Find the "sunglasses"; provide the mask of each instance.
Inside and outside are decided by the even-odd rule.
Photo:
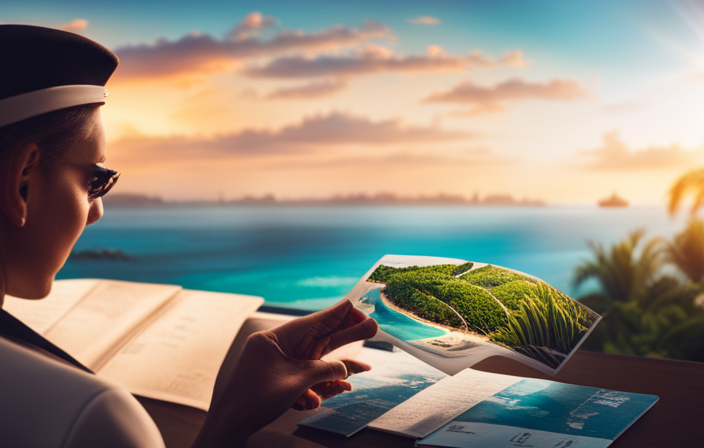
[[[92,176],[89,182],[88,199],[93,200],[103,196],[109,192],[116,183],[120,175],[121,174],[117,171],[97,166],[85,167],[92,169]]]
[[[118,171],[95,165],[85,165],[63,160],[61,162],[66,163],[81,169],[91,176],[88,185],[88,199],[93,200],[102,197],[110,191],[117,181],[120,175]]]

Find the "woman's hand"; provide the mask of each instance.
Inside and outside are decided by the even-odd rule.
[[[369,370],[370,366],[354,360],[326,361],[320,358],[335,349],[349,343],[373,337],[378,329],[376,322],[352,306],[351,302],[344,300],[333,307],[289,322],[272,330],[255,333],[250,336],[232,372],[228,372],[228,379],[219,376],[208,416],[194,446],[231,446],[244,443],[249,435],[274,420],[290,408],[301,409],[314,409],[320,405],[321,400],[351,389],[351,385],[344,380],[351,374]]]

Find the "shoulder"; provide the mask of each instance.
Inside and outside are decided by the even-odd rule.
[[[0,397],[0,431],[5,442],[14,441],[13,446],[54,447],[76,448],[93,446],[110,447],[163,447],[163,442],[156,426],[144,409],[124,387],[56,361],[0,337]]]

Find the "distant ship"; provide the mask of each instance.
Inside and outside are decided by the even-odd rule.
[[[601,207],[626,207],[629,205],[627,201],[619,196],[614,192],[611,197],[599,201],[598,204]]]

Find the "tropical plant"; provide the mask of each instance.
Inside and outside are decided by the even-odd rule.
[[[685,275],[693,282],[697,283],[704,279],[704,221],[692,218],[688,223],[686,228],[672,238],[674,239],[666,244],[666,259],[673,264]]]
[[[416,266],[402,267],[398,268],[384,265],[379,265],[375,271],[368,277],[367,281],[381,283],[386,283],[389,279],[395,275],[406,272],[416,272],[420,271],[425,272],[435,272],[455,276],[467,271],[472,268],[473,262],[468,262],[461,265],[445,264],[426,266]]]
[[[704,169],[698,169],[689,172],[680,177],[671,188],[669,192],[670,200],[669,198],[668,210],[671,216],[674,216],[684,200],[690,193],[695,197],[690,210],[690,215],[694,216],[699,208],[704,204]]]
[[[509,314],[507,326],[491,335],[491,340],[513,348],[519,348],[528,346],[549,348],[565,355],[569,354],[594,320],[588,311],[577,303],[562,295],[549,285],[540,283],[533,288],[530,295],[526,295],[519,305],[518,309]]]
[[[505,306],[508,310],[518,310],[522,301],[525,296],[529,296],[534,293],[534,291],[537,286],[533,283],[523,280],[515,280],[493,288],[491,290],[491,294]]]
[[[583,262],[576,266],[573,281],[574,287],[579,287],[588,280],[593,279],[599,283],[600,291],[591,295],[591,301],[600,301],[608,303],[637,301],[645,295],[648,286],[654,281],[663,261],[662,252],[662,241],[657,238],[644,242],[645,231],[640,229],[630,233],[626,239],[614,245],[608,250],[601,243],[587,242],[594,256],[593,260]]]
[[[412,270],[398,271],[386,277],[386,285],[383,292],[391,301],[401,307],[410,311],[425,308],[429,297],[440,300],[458,312],[470,327],[479,332],[489,334],[506,323],[506,313],[499,303],[485,290],[446,273],[440,272],[434,266]]]
[[[467,325],[459,314],[447,304],[431,295],[426,294],[416,289],[409,294],[402,294],[389,297],[395,305],[410,312],[423,319],[439,324],[461,329],[468,331]],[[384,293],[388,294],[389,290]]]
[[[485,266],[474,270],[460,276],[461,279],[467,281],[472,284],[486,288],[491,288],[510,282],[519,280],[535,282],[532,278],[521,275],[507,269],[497,267],[490,265]]]

